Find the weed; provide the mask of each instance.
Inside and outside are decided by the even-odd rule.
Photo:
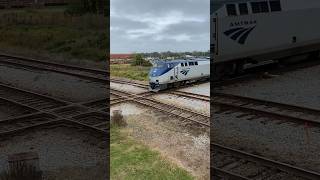
[[[36,169],[32,166],[23,165],[21,166],[16,166],[12,169],[8,170],[5,171],[0,174],[0,180],[40,180],[42,179],[41,172],[36,171]]]
[[[114,126],[123,127],[127,126],[127,123],[124,118],[122,114],[122,111],[120,110],[114,110],[113,113],[113,115],[111,119],[111,124]]]

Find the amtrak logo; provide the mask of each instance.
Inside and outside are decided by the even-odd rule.
[[[245,44],[246,41],[249,35],[252,31],[253,30],[254,30],[256,26],[254,26],[252,27],[247,28],[241,27],[233,28],[228,30],[224,32],[225,35],[229,37],[233,40],[238,42],[238,43],[242,45]]]
[[[230,27],[243,26],[253,25],[257,24],[257,21],[255,20],[243,20],[245,21],[240,21],[232,22],[230,23]]]
[[[179,72],[183,74],[186,76],[190,69],[188,68],[189,69],[184,69]]]

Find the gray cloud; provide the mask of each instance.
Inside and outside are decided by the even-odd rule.
[[[207,51],[209,48],[209,12],[210,4],[209,0],[111,0],[111,53],[140,52],[165,51],[189,51],[198,50]]]

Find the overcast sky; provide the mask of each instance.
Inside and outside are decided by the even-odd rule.
[[[123,53],[165,51],[208,51],[210,38],[209,37],[209,26],[210,0],[111,0],[111,53]]]

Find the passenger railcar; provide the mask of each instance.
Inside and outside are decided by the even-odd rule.
[[[263,63],[270,61],[276,62],[300,55],[310,55],[317,56],[320,49],[320,24],[318,23],[320,15],[320,0],[225,0],[212,0],[211,23],[211,50],[213,70],[214,71],[213,78],[218,79],[226,75],[238,73],[243,71],[247,65]]]
[[[210,77],[210,59],[195,59],[191,60],[184,60],[162,61],[157,61],[154,66],[150,71],[149,76],[150,91],[157,91],[165,89],[172,87],[176,87],[184,84],[188,82],[200,80],[209,79]]]

